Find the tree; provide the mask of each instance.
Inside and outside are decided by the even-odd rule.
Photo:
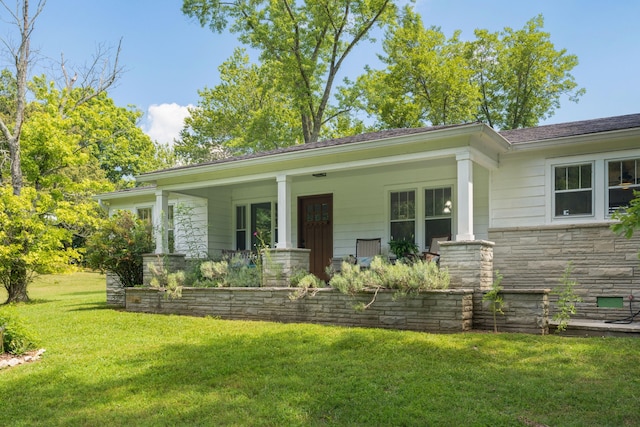
[[[567,54],[566,49],[556,50],[550,39],[550,34],[542,31],[544,20],[541,14],[526,23],[523,29],[515,31],[507,26],[501,33],[490,33],[485,30],[475,30],[477,40],[470,44],[469,65],[474,72],[474,80],[481,93],[481,102],[478,117],[493,127],[504,129],[511,129],[537,126],[539,121],[552,116],[556,109],[560,107],[560,98],[564,95],[569,96],[569,100],[575,102],[586,92],[583,88],[578,89],[571,71],[578,63],[577,56]]]
[[[249,59],[242,49],[237,49],[232,56],[219,67],[221,83],[213,88],[205,88],[199,92],[200,100],[197,107],[190,109],[190,115],[185,121],[185,126],[175,146],[176,153],[185,163],[195,163],[213,160],[224,157],[274,149],[294,144],[302,139],[301,127],[294,111],[288,107],[292,101],[286,94],[279,91],[273,84],[273,73],[268,62],[262,65],[250,64]]]
[[[13,74],[7,69],[3,69],[0,73],[0,120],[6,123],[10,123],[15,113],[15,103],[17,99],[17,83]],[[8,166],[10,163],[10,157],[8,143],[5,133],[0,133],[0,183],[4,181],[3,172],[4,174],[5,164],[9,170]],[[7,171],[10,178],[10,170]]]
[[[30,187],[23,187],[20,195],[15,195],[11,186],[2,186],[0,190],[0,281],[9,294],[6,303],[28,301],[27,286],[35,275],[67,270],[71,267],[71,260],[80,258],[80,254],[71,247],[72,233],[57,225],[58,205],[47,193],[40,193]]]
[[[22,163],[27,182],[39,188],[47,188],[66,173],[65,169],[92,165],[99,173],[88,176],[91,181],[107,180],[118,188],[131,186],[131,176],[147,171],[169,166],[158,154],[158,148],[138,125],[142,112],[133,109],[117,107],[104,90],[97,94],[82,88],[56,88],[53,82],[48,82],[45,76],[34,77],[31,87],[35,100],[30,106],[29,118],[25,124],[23,149],[27,155]],[[102,187],[97,191],[106,191]]]
[[[422,126],[427,122],[433,125],[440,125],[465,122],[473,119],[478,105],[479,94],[476,86],[471,82],[472,73],[464,57],[464,44],[459,40],[459,30],[448,40],[439,28],[424,28],[420,15],[407,6],[404,10],[400,22],[396,25],[392,25],[386,35],[383,45],[385,55],[379,55],[380,60],[388,67],[384,70],[371,70],[359,77],[353,89],[360,93],[361,108],[377,121],[375,128],[397,128]]]
[[[35,79],[30,87],[28,81],[29,66],[32,60],[29,44],[35,21],[44,8],[45,0],[39,0],[32,16],[29,0],[18,0],[14,11],[4,0],[0,0],[1,10],[7,12],[19,35],[17,47],[3,39],[16,73],[6,70],[1,73],[0,93],[3,97],[0,103],[0,150],[8,155],[8,173],[1,162],[0,186],[2,190],[2,222],[0,229],[3,249],[0,258],[0,278],[9,294],[9,301],[28,301],[27,287],[34,274],[69,268],[69,260],[80,256],[73,248],[73,235],[84,235],[97,217],[98,207],[90,198],[90,193],[97,188],[114,188],[104,173],[94,173],[93,169],[107,158],[108,150],[97,149],[105,134],[96,127],[107,115],[108,99],[104,93],[115,83],[122,71],[118,64],[120,45],[112,58],[109,50],[99,49],[87,67],[74,69],[72,75],[63,55],[60,65],[61,72],[59,93],[48,89],[45,78]],[[121,127],[122,120],[114,120],[114,124],[109,131],[113,137]],[[6,175],[11,176],[11,194],[7,194]],[[28,102],[26,92],[31,89],[36,100]],[[122,138],[120,144],[128,144],[128,138]],[[97,176],[98,180],[86,179]],[[21,155],[27,151],[26,159]]]
[[[291,99],[290,107],[298,114],[304,142],[309,143],[317,141],[325,125],[342,111],[335,109],[331,111],[330,102],[335,79],[344,61],[359,42],[369,39],[372,28],[382,27],[395,19],[395,6],[391,0],[323,0],[303,2],[300,6],[289,0],[270,1],[264,0],[239,0],[228,2],[217,0],[184,0],[182,11],[188,16],[197,18],[202,26],[208,25],[213,31],[221,32],[232,20],[231,31],[239,34],[240,41],[260,52],[260,61],[268,64],[272,73],[271,82],[276,90]]]
[[[0,1],[1,6],[10,14],[13,24],[17,27],[20,38],[18,46],[11,46],[8,42],[4,43],[10,52],[11,58],[16,67],[15,80],[15,109],[11,118],[13,123],[12,131],[9,127],[12,122],[0,116],[0,129],[8,146],[13,191],[15,195],[19,196],[23,185],[21,165],[20,140],[22,128],[25,118],[28,69],[31,60],[30,41],[34,23],[38,16],[43,10],[46,0],[39,0],[34,15],[30,16],[29,0],[22,0],[22,4],[17,0],[15,10],[10,9],[4,1]]]
[[[424,29],[420,16],[407,6],[398,25],[393,25],[387,33],[383,44],[385,55],[379,58],[388,66],[383,70],[370,70],[358,79],[354,87],[342,89],[343,94],[353,92],[359,95],[344,95],[349,99],[361,99],[357,107],[376,120],[375,128],[410,127],[459,123],[471,121],[483,121],[495,128],[506,129],[535,126],[543,119],[550,117],[560,105],[560,98],[565,95],[575,102],[585,91],[578,88],[571,71],[578,63],[576,55],[567,55],[566,50],[556,50],[550,39],[549,33],[542,31],[543,17],[539,16],[527,22],[523,29],[516,31],[507,27],[501,32],[491,33],[486,30],[475,30],[476,41],[462,42],[458,30],[448,40],[438,28]]]

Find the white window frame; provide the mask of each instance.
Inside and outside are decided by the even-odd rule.
[[[624,189],[632,192],[633,190],[640,191],[640,177],[638,177],[638,173],[640,173],[640,154],[633,156],[629,156],[609,159],[605,159],[604,163],[605,177],[605,212],[607,218],[611,218],[612,212],[610,206],[610,191],[613,189]],[[609,180],[609,165],[612,163],[619,163],[626,161],[636,161],[636,169],[634,178],[635,183],[628,186],[620,185],[610,185]]]
[[[604,196],[599,184],[602,179],[604,164],[602,160],[593,159],[593,156],[574,156],[570,157],[546,159],[546,185],[548,201],[546,212],[547,220],[547,224],[560,223],[577,223],[590,222],[603,218],[604,208]],[[555,180],[556,167],[577,166],[587,164],[591,164],[591,214],[561,215],[556,217],[556,203]]]
[[[422,200],[419,189],[414,187],[400,187],[389,189],[386,193],[386,209],[387,213],[386,217],[387,231],[387,237],[389,241],[392,239],[391,232],[391,226],[392,222],[403,222],[412,220],[414,223],[414,241],[419,247],[421,238],[418,230],[421,228],[419,222],[420,203],[423,203]],[[393,193],[407,193],[412,191],[414,194],[414,217],[411,219],[408,218],[403,220],[392,220],[391,209],[391,197]]]
[[[455,211],[457,197],[455,180],[448,179],[446,180],[438,180],[416,183],[410,183],[403,185],[397,185],[385,186],[384,197],[385,195],[385,215],[386,239],[391,239],[391,193],[407,191],[415,191],[415,204],[416,202],[414,233],[416,245],[423,251],[431,242],[425,242],[425,199],[425,191],[429,189],[435,189],[447,187],[451,188],[452,207],[451,222],[451,235],[454,236],[457,232],[457,218]]]
[[[452,184],[444,184],[442,185],[427,186],[421,189],[424,198],[426,197],[425,195],[426,191],[431,190],[438,190],[446,188],[450,189],[451,212],[447,215],[439,215],[428,217],[426,210],[426,200],[423,199],[422,206],[423,211],[422,220],[423,225],[422,238],[425,239],[426,226],[426,222],[431,219],[431,220],[448,219],[450,220],[450,236],[453,236],[454,230],[454,221],[455,217],[454,212],[454,204],[455,200],[454,195],[455,186]],[[425,241],[423,247],[425,248],[431,244],[431,242]]]
[[[237,202],[232,204],[233,232],[232,244],[235,249],[237,246],[237,233],[238,229],[237,218],[237,207],[244,206],[245,210],[245,247],[249,250],[254,250],[251,246],[251,240],[254,230],[251,229],[252,218],[251,215],[251,206],[255,204],[270,203],[271,207],[271,242],[268,242],[273,249],[277,242],[277,200],[273,199],[265,200],[246,200],[248,201]]]
[[[154,210],[153,205],[142,205],[140,206],[135,206],[135,212],[136,218],[141,219],[140,216],[140,211],[143,210],[149,210],[149,214],[148,223],[152,226],[154,226],[153,217],[154,213]]]
[[[548,203],[546,205],[546,224],[560,224],[573,223],[577,224],[595,222],[611,222],[611,216],[608,211],[609,201],[608,166],[610,161],[619,161],[640,159],[640,149],[636,149],[585,155],[549,158],[545,162],[545,186]],[[593,167],[592,171],[593,211],[592,215],[574,215],[555,217],[555,196],[554,192],[555,166],[561,166],[591,163]]]
[[[168,242],[169,246],[168,249],[169,253],[175,253],[177,245],[176,236],[177,235],[175,222],[176,208],[174,203],[170,203],[172,204],[168,204],[167,221],[167,228]],[[173,239],[173,245],[172,241]]]

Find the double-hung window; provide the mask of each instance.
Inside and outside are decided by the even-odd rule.
[[[169,253],[174,253],[176,244],[175,239],[175,221],[174,206],[169,204],[167,215],[167,224],[168,242],[169,248],[168,246]]]
[[[244,250],[249,249],[254,250],[263,243],[270,247],[274,247],[277,242],[277,203],[264,202],[247,205],[237,205],[235,209],[235,230],[236,250]]]
[[[246,206],[240,205],[236,207],[236,228],[235,232],[236,236],[236,250],[246,250],[247,223],[246,218]]]
[[[392,240],[405,240],[415,242],[416,195],[414,190],[406,191],[391,192],[390,215],[390,228]]]
[[[583,164],[563,165],[554,167],[554,213],[555,217],[571,216],[578,215],[593,215],[593,167],[592,163],[585,163]]]
[[[137,211],[137,215],[140,220],[148,224],[149,225],[151,225],[153,221],[152,218],[152,208],[138,208]]]
[[[451,236],[452,220],[451,214],[452,206],[452,191],[450,186],[441,188],[425,189],[425,245],[430,245],[433,237],[438,237]]]
[[[623,209],[628,206],[630,202],[634,197],[633,190],[640,191],[640,178],[638,175],[640,171],[640,159],[625,159],[625,160],[608,161],[608,214],[612,214],[619,209]]]

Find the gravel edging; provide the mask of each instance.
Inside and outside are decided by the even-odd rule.
[[[40,350],[28,352],[20,356],[17,356],[8,354],[0,355],[0,370],[7,368],[13,367],[19,365],[36,361],[40,359],[42,355],[46,350],[44,349],[38,349]]]

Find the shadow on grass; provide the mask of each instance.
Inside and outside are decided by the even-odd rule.
[[[320,327],[301,330],[288,326],[281,332],[253,332],[249,322],[246,332],[217,334],[207,329],[211,336],[202,343],[170,342],[130,355],[115,355],[83,368],[83,375],[68,375],[65,369],[37,369],[0,384],[0,395],[13,396],[4,403],[0,420],[11,420],[18,425],[36,425],[45,420],[51,420],[50,425],[440,425],[524,425],[523,420],[556,425],[593,425],[593,421],[623,425],[640,421],[631,401],[628,408],[620,407],[621,395],[607,399],[602,389],[610,375],[598,351],[590,351],[590,341],[585,341],[578,361],[571,353],[550,354],[549,346],[531,347],[531,340],[505,335],[469,334],[460,339],[451,340],[438,336],[399,333],[386,331]],[[616,407],[616,414],[607,414],[610,407]],[[602,418],[580,419],[585,414]],[[28,402],[18,396],[29,395]]]
[[[107,302],[99,302],[97,303],[83,304],[79,304],[71,305],[70,307],[76,306],[80,306],[78,308],[74,308],[69,310],[69,311],[76,312],[89,311],[104,310],[112,308],[110,307],[105,303]]]
[[[64,293],[60,295],[67,297],[68,296],[82,296],[101,295],[101,296],[105,295],[105,290],[99,290],[97,291],[82,291],[78,292]]]

